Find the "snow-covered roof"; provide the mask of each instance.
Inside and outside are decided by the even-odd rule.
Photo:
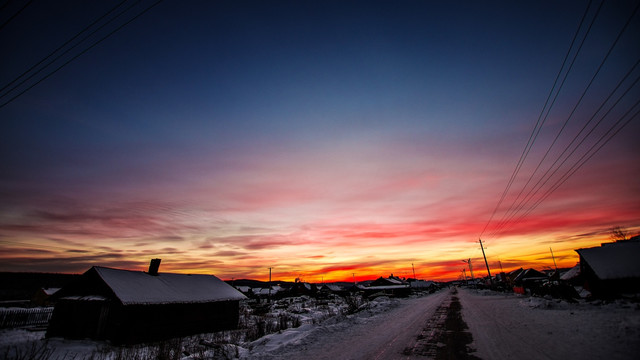
[[[417,280],[410,283],[410,286],[413,288],[428,288],[434,285],[434,282],[432,281]]]
[[[560,278],[562,280],[570,280],[580,275],[580,268],[579,264],[566,271]]]
[[[43,288],[42,291],[43,291],[45,295],[50,296],[54,294],[62,288]]]
[[[606,244],[605,246],[576,250],[583,259],[601,280],[606,280],[630,278],[640,278],[640,263],[638,259],[640,255],[640,242],[620,242],[616,243]]]
[[[363,289],[370,290],[386,290],[401,289],[408,288],[411,286],[409,285],[384,285],[380,286],[372,286],[366,287]]]
[[[244,293],[250,292],[249,291],[251,288],[248,286],[235,286],[236,289]]]
[[[166,273],[160,273],[154,276],[140,271],[132,271],[100,267],[94,267],[95,271],[116,296],[124,305],[143,304],[188,303],[198,303],[229,300],[240,300],[246,298],[242,293],[213,275],[197,275]]]
[[[339,292],[344,290],[341,286],[333,284],[324,284],[323,287],[331,291]]]

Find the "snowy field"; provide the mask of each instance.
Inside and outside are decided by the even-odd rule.
[[[0,330],[0,359],[31,359],[41,355],[40,359],[144,359],[148,358],[194,360],[199,359],[306,359],[408,359],[443,358],[441,353],[432,349],[445,346],[435,331],[448,319],[446,309],[459,300],[461,317],[468,327],[464,332],[473,338],[466,348],[469,358],[494,359],[636,359],[640,350],[640,304],[621,301],[606,304],[589,302],[569,303],[557,300],[473,290],[460,289],[457,293],[445,289],[434,294],[400,299],[378,298],[369,302],[358,303],[358,312],[348,311],[348,304],[338,299],[321,302],[309,298],[284,300],[273,304],[266,315],[266,319],[289,322],[273,333],[258,337],[236,332],[208,334],[152,346],[138,346],[130,348],[115,348],[106,343],[86,340],[76,341],[57,339],[44,340],[44,331],[29,331],[22,329]],[[257,320],[248,310],[243,316],[241,326],[248,327]]]

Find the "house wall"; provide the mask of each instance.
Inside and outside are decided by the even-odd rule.
[[[55,307],[47,329],[46,337],[61,337],[73,339],[80,339],[89,338],[101,340],[107,338],[107,332],[109,321],[109,314],[111,306],[111,301],[95,301],[62,299],[57,303]]]
[[[602,280],[597,276],[595,272],[581,256],[580,259],[580,270],[584,283],[584,288],[590,291],[595,297],[604,298],[608,298],[615,297],[621,294],[630,293],[636,293],[640,292],[640,278],[628,278],[620,279]]]
[[[239,317],[239,301],[222,301],[207,303],[182,304],[134,305],[123,306],[112,314],[109,337],[114,343],[136,343],[161,340],[171,338],[224,330],[237,329]]]
[[[239,301],[226,301],[206,303],[182,304],[134,305],[124,306],[118,303],[106,301],[64,300],[56,304],[47,332],[46,337],[62,337],[72,339],[81,339],[88,338],[100,340],[109,340],[116,344],[130,344],[162,340],[172,338],[237,328],[239,317]]]

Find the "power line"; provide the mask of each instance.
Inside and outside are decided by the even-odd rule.
[[[154,7],[161,3],[164,0],[159,0],[154,3],[132,18],[119,26],[80,52],[46,75],[36,82],[17,94],[12,97],[7,101],[1,104],[0,108],[2,108],[10,103],[28,91],[60,70],[73,61],[93,48],[124,27],[140,17],[150,10]]]
[[[16,17],[33,2],[33,0],[29,0],[28,2],[13,15],[6,21],[1,25],[0,26],[0,31]],[[8,6],[9,1],[8,1],[1,7],[4,8],[7,4]]]
[[[36,63],[13,80],[8,83],[0,89],[0,93],[8,87],[33,70],[38,66],[51,57],[56,53],[87,31],[96,24],[114,11],[129,0],[124,0],[111,9],[103,15],[99,17],[86,27],[53,51],[41,60]],[[6,93],[0,96],[0,99],[6,95],[24,82],[23,81],[15,87],[11,89]],[[86,39],[86,38],[78,43],[73,47],[65,52],[61,56],[65,54]],[[51,63],[50,63],[34,74],[25,80],[28,80]],[[105,25],[114,20],[116,18],[113,18],[109,21]],[[54,61],[58,59],[57,57]]]
[[[544,116],[540,125],[535,132],[534,141],[536,139],[549,116],[550,112],[556,101],[560,93],[560,91],[564,85],[589,34],[601,10],[604,1],[602,1],[599,6],[589,25],[573,58],[563,78],[561,83],[556,92],[550,105],[547,107],[549,98],[553,92],[553,87],[538,118],[536,125],[540,122],[540,117]],[[505,212],[505,214],[498,223],[503,222],[505,218],[530,182],[537,171],[545,159],[553,144],[552,144],[548,151],[530,176],[529,179],[523,187]],[[570,47],[561,69],[556,78],[556,82],[562,70],[571,49]],[[568,121],[568,119],[554,140],[554,144],[562,132]],[[533,145],[533,142],[532,142],[526,152],[527,156]],[[518,165],[521,167],[524,162],[524,158]],[[512,176],[510,187],[515,179],[516,178]],[[575,43],[575,35],[573,39],[571,47]],[[583,17],[583,21],[588,11],[588,8]],[[579,33],[580,27],[576,33],[576,35]],[[518,167],[518,172],[521,170]],[[554,81],[554,88],[556,83]],[[500,204],[503,203],[501,199]],[[506,197],[506,191],[504,195]]]
[[[514,211],[514,206],[545,160],[569,121],[583,100],[586,94],[590,88],[622,36],[625,32],[640,7],[640,2],[629,17],[612,44],[586,87],[566,120],[541,160],[512,204],[503,216],[494,233],[499,233],[509,222],[531,199],[529,195],[545,177],[548,173],[559,160],[579,135],[582,131],[576,135],[572,141],[563,152],[528,193],[523,200],[520,201]],[[589,121],[583,128],[587,126],[588,124],[604,106],[630,74],[636,69],[637,62],[627,73],[594,114]],[[549,181],[550,177],[541,185],[542,187]],[[635,82],[623,95],[624,96],[635,84]],[[533,194],[535,195],[540,189],[539,187]],[[622,99],[620,97],[614,106]],[[555,175],[556,169],[551,176]],[[567,157],[561,165],[568,159]],[[601,119],[598,124],[602,121]]]
[[[518,204],[514,211],[502,222],[498,225],[494,233],[498,233],[516,216],[518,212],[522,210],[555,175],[584,142],[588,139],[620,102],[637,85],[640,80],[640,75],[627,88],[600,118],[581,140],[572,148],[572,145],[579,139],[581,134],[586,130],[588,126],[609,101],[631,74],[640,64],[640,58],[632,67],[595,112],[551,165],[542,176]],[[564,158],[557,167],[555,165],[564,157]],[[565,158],[564,155],[570,150],[571,150]]]
[[[592,1],[590,0],[584,12],[568,49],[563,60],[543,107],[525,147],[507,184],[507,185],[491,215],[480,234],[479,238],[481,238],[494,217],[497,211],[504,200],[520,171],[522,166],[532,147],[547,117],[543,115],[551,98],[571,52],[574,46],[584,22],[590,9]],[[583,39],[582,43],[578,49],[570,66],[567,70],[563,80],[555,96],[551,106],[552,106],[570,71],[585,39]],[[602,1],[590,25],[585,34],[585,38],[588,34],[595,19],[599,13],[603,3]],[[549,113],[547,109],[547,115]]]
[[[606,133],[602,135],[600,139],[580,158],[580,162],[576,162],[553,186],[553,187],[546,192],[541,199],[536,202],[529,210],[518,219],[518,221],[522,219],[532,212],[536,208],[556,190],[562,185],[599,151],[614,137],[632,121],[640,115],[640,110],[639,110],[625,121],[620,127],[611,134],[615,127],[619,125],[626,116],[636,107],[640,104],[640,100],[638,100],[631,109],[628,110]],[[597,146],[600,141],[605,141],[601,144]],[[593,150],[591,154],[588,153]],[[608,138],[604,138],[608,135]]]

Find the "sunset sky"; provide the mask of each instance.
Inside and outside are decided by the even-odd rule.
[[[144,0],[102,28],[95,26],[69,44],[89,35],[87,41],[38,65],[53,64],[23,82],[11,82],[121,1],[78,1],[33,2],[20,11],[26,1],[13,2],[0,12],[0,158],[0,271],[31,271],[81,273],[95,265],[145,271],[151,258],[162,258],[161,272],[212,273],[223,279],[267,279],[271,266],[274,278],[291,281],[298,277],[310,282],[371,279],[391,274],[412,277],[412,263],[419,279],[455,280],[471,257],[476,276],[487,274],[478,240],[482,237],[492,272],[532,266],[540,270],[553,267],[551,247],[561,268],[573,266],[579,259],[574,250],[610,241],[609,229],[619,225],[634,235],[640,232],[640,83],[640,16],[636,1],[593,2],[565,1],[163,1],[94,46],[90,46],[156,2]],[[538,122],[543,125],[504,199],[500,200]],[[549,113],[542,111],[586,10],[586,17],[552,94]],[[126,1],[97,25],[131,6]]]

